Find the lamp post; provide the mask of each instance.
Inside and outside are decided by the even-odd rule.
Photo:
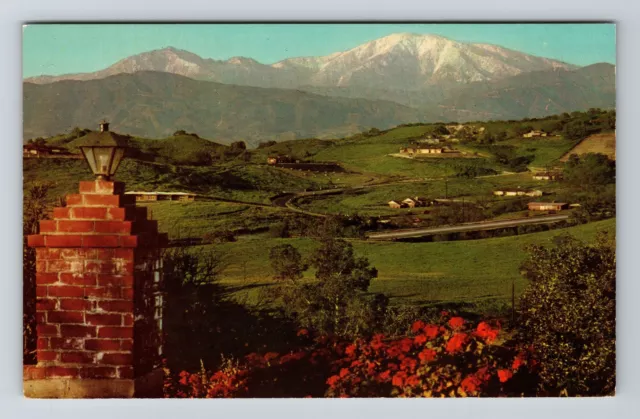
[[[109,131],[109,123],[103,121],[100,125],[100,132],[91,132],[79,140],[79,146],[85,159],[89,165],[97,180],[110,180],[117,170],[124,156],[127,145],[127,138],[114,132]]]

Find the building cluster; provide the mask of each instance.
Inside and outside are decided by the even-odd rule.
[[[441,154],[445,152],[445,147],[417,146],[410,146],[399,149],[401,154],[417,155],[424,154]]]
[[[536,180],[558,180],[562,178],[562,177],[561,173],[557,172],[553,172],[547,171],[545,172],[538,172],[533,174],[533,179]]]
[[[531,202],[527,204],[530,211],[558,211],[570,208],[568,203],[544,202]]]
[[[195,201],[197,195],[193,193],[185,192],[149,192],[133,191],[129,191],[124,194],[127,195],[134,196],[136,201],[150,202],[163,201],[170,201],[191,202]]]
[[[512,190],[497,190],[493,191],[493,195],[498,196],[521,196],[538,197],[543,195],[543,192],[539,190],[530,190],[514,189]]]
[[[73,157],[82,158],[82,156],[78,154],[73,154],[69,152],[66,148],[60,147],[55,147],[30,143],[23,146],[23,157],[28,158],[51,157]]]
[[[403,200],[393,200],[388,202],[389,207],[394,209],[405,208],[425,207],[429,205],[429,201],[425,198],[421,197],[414,197],[412,198],[407,198]]]

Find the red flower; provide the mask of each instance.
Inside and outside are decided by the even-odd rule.
[[[514,371],[518,369],[524,364],[524,360],[519,356],[517,356],[514,360],[512,366],[512,368]]]
[[[487,343],[491,343],[496,339],[500,329],[492,329],[490,325],[485,322],[482,322],[478,324],[475,334],[480,337],[484,339]]]
[[[309,334],[308,330],[303,328],[298,331],[297,336],[305,336]]]
[[[407,378],[407,374],[403,371],[399,371],[401,372],[396,373],[393,378],[392,381],[392,385],[399,387],[403,387],[405,379]]]
[[[463,333],[458,333],[451,337],[448,341],[446,347],[447,352],[452,353],[459,352],[462,348],[462,347],[466,341],[467,337],[467,335]]]
[[[345,348],[345,354],[349,356],[353,355],[354,354],[356,349],[356,345],[352,344],[351,344]]]
[[[419,385],[420,383],[420,381],[417,376],[413,375],[410,375],[405,381],[405,386],[409,386],[413,387]]]
[[[340,378],[338,375],[334,375],[330,377],[329,377],[326,382],[330,387],[333,387],[339,382]]]
[[[360,366],[361,364],[362,366],[362,362],[359,360],[354,360],[351,364],[350,366],[351,368]]]
[[[504,383],[505,382],[509,380],[513,375],[513,374],[510,370],[506,369],[502,369],[498,371],[498,375],[500,382]]]
[[[461,387],[465,392],[470,393],[475,392],[477,389],[482,383],[475,375],[471,375],[463,379],[461,383]]]
[[[349,374],[349,370],[346,368],[342,368],[339,373],[339,377],[342,378],[343,378]]]
[[[377,350],[383,347],[385,345],[382,341],[384,337],[382,334],[377,334],[373,336],[373,337],[370,345],[372,349]]]
[[[415,333],[416,333],[425,327],[425,323],[423,321],[419,320],[415,322],[414,322],[411,328],[412,332]]]
[[[274,352],[269,352],[264,355],[264,360],[266,361],[270,361],[270,360],[278,357],[279,355],[278,353]]]
[[[434,359],[436,355],[436,351],[432,349],[427,348],[422,351],[418,354],[419,359],[423,362],[421,363],[427,363]]]
[[[450,319],[448,323],[453,329],[457,329],[463,326],[465,321],[464,320],[463,318],[459,317],[454,317]]]
[[[432,325],[426,325],[423,330],[426,337],[430,340],[431,340],[437,337],[439,329],[438,326]]]
[[[417,363],[417,361],[413,358],[407,357],[402,360],[400,367],[401,370],[407,370],[414,371],[416,367]]]
[[[391,372],[388,370],[387,370],[379,374],[378,375],[378,380],[382,382],[385,382],[389,380],[390,378]]]
[[[421,335],[417,335],[414,339],[414,343],[417,345],[420,345],[425,343],[427,341],[427,337],[423,334],[419,334]]]
[[[413,342],[412,340],[408,338],[403,338],[399,343],[401,352],[408,352],[411,350]]]

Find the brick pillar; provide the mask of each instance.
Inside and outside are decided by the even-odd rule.
[[[161,353],[161,310],[160,277],[157,271],[158,249],[166,240],[166,235],[158,234],[156,222],[147,219],[146,208],[136,207],[133,197],[124,195],[124,185],[118,182],[89,181],[80,183],[80,193],[66,196],[67,207],[54,208],[53,219],[40,221],[40,234],[27,237],[29,246],[36,248],[37,346],[37,365],[25,367],[25,395],[32,397],[130,397],[161,396],[161,378],[157,383],[159,360]]]

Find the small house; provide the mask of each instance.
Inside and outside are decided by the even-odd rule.
[[[546,137],[548,134],[546,132],[538,130],[533,130],[529,132],[524,134],[523,133],[523,138],[543,137]]]
[[[406,199],[402,201],[402,204],[405,204],[406,207],[413,208],[417,206],[418,206],[416,201],[414,199],[410,198],[406,198]]]
[[[125,193],[125,195],[130,195],[135,196],[135,201],[145,202],[168,201],[191,202],[195,201],[197,195],[193,193],[183,192],[150,192],[130,191]]]
[[[397,209],[402,208],[402,204],[394,200],[388,202],[389,207],[392,208]]]
[[[567,208],[570,206],[566,203],[546,202],[531,202],[527,204],[530,211],[559,211]]]

